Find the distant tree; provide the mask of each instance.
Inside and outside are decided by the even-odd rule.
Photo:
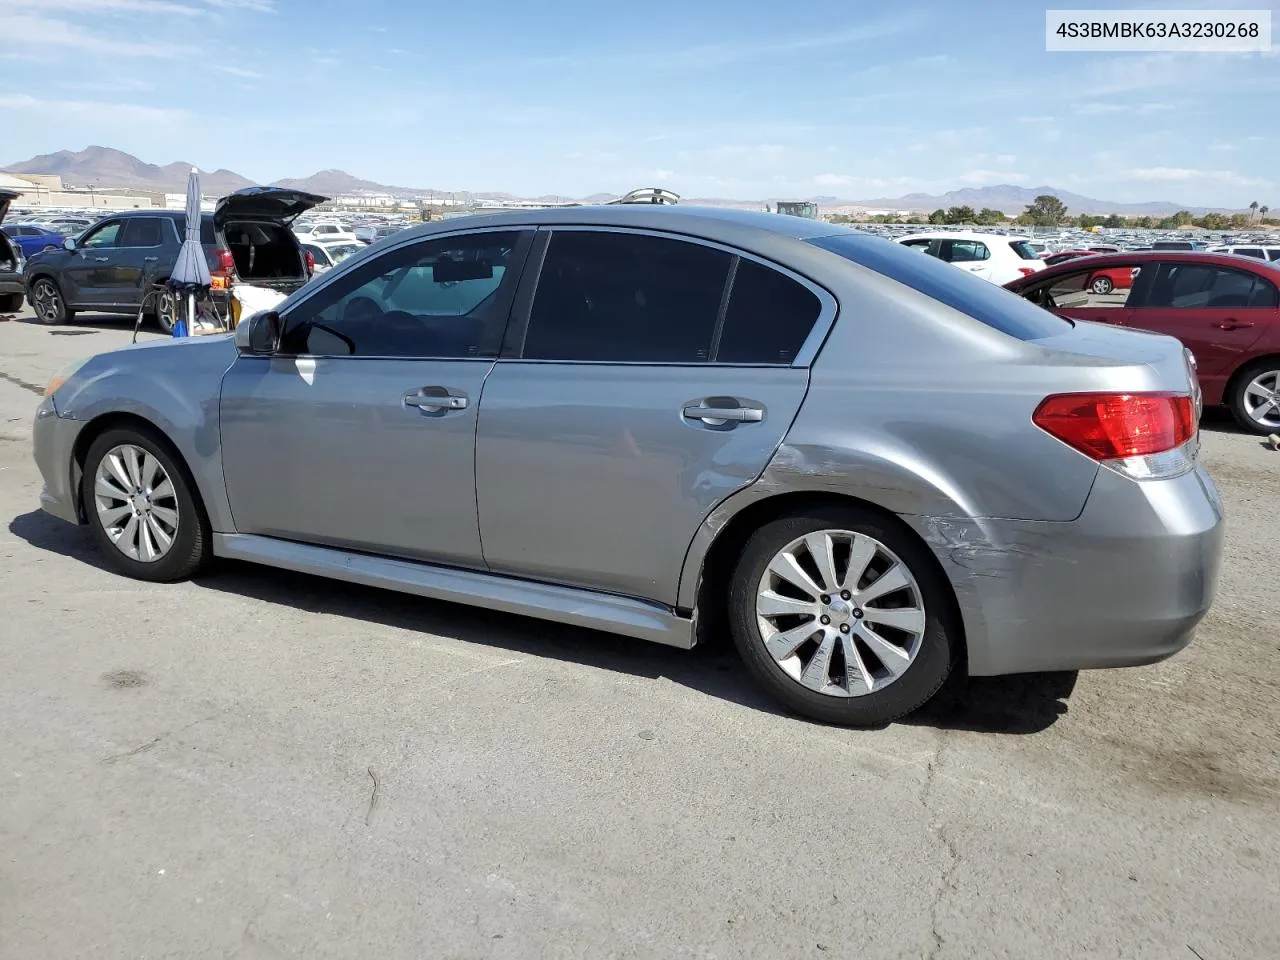
[[[1257,213],[1259,209],[1259,202],[1255,200],[1250,203],[1249,207],[1250,213],[1250,222]]]
[[[1269,211],[1269,207],[1266,205],[1262,205],[1259,209],[1259,215],[1261,220],[1265,220],[1267,215]]]
[[[1120,228],[1124,227],[1126,222],[1124,218],[1116,214],[1112,214],[1106,218],[1103,225],[1108,228]]]
[[[1177,227],[1189,225],[1194,222],[1194,217],[1189,211],[1183,210],[1175,213],[1174,218]]]
[[[1248,227],[1250,223],[1250,215],[1241,213],[1232,215],[1229,220],[1229,226],[1233,229],[1244,229]]]
[[[1056,226],[1067,218],[1067,207],[1058,197],[1051,195],[1039,195],[1026,209],[1025,214],[1032,225],[1041,226]]]
[[[1141,228],[1148,229],[1152,228],[1156,222],[1151,216],[1140,216],[1134,222],[1134,226]]]
[[[1002,211],[991,208],[983,208],[976,214],[975,223],[982,225],[997,225],[1002,223],[1007,219],[1005,215]]]
[[[922,225],[931,222],[923,214],[913,214],[908,219],[906,223]]]
[[[940,208],[932,212],[928,217],[928,223],[937,225],[941,224],[945,224],[948,222],[946,210]]]
[[[1078,226],[1083,229],[1089,229],[1102,222],[1102,218],[1096,217],[1089,214],[1082,214],[1077,218]]]
[[[1195,221],[1197,226],[1210,230],[1222,230],[1228,227],[1229,223],[1229,219],[1224,215],[1220,213],[1209,213]]]
[[[976,215],[973,209],[968,206],[952,206],[946,212],[947,222],[953,224],[974,223]]]

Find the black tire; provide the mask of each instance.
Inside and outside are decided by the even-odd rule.
[[[729,600],[729,623],[734,642],[748,670],[769,694],[797,713],[816,721],[845,726],[881,726],[914,711],[930,700],[944,684],[953,667],[959,647],[959,633],[952,594],[931,553],[905,527],[869,509],[853,506],[804,509],[770,522],[755,532],[747,541],[733,575]],[[831,528],[871,536],[893,552],[915,577],[927,617],[917,657],[897,679],[882,689],[859,696],[832,696],[807,689],[783,670],[767,651],[756,614],[756,590],[774,556],[791,542],[810,533]]]
[[[21,310],[24,300],[23,294],[19,293],[0,296],[0,314],[17,313]]]
[[[50,277],[40,276],[32,282],[29,299],[38,322],[47,325],[58,325],[68,323],[74,320],[75,314],[68,306],[56,281]]]
[[[89,524],[109,566],[117,572],[136,579],[154,582],[171,582],[190,578],[209,561],[211,535],[207,518],[188,470],[169,443],[153,430],[129,426],[109,429],[93,440],[86,457],[81,487],[82,501]],[[107,533],[95,507],[95,478],[99,465],[106,454],[122,444],[130,444],[142,449],[157,459],[173,484],[178,516],[177,528],[169,551],[157,560],[145,562],[127,557],[115,544]]]
[[[152,316],[157,327],[166,334],[173,334],[177,313],[177,301],[173,292],[167,286],[156,287]]]
[[[1109,294],[1113,291],[1114,287],[1113,281],[1108,277],[1104,276],[1098,276],[1092,280],[1090,285],[1093,293],[1100,295],[1105,295]]]
[[[1267,435],[1280,432],[1280,425],[1275,424],[1269,425],[1260,423],[1250,415],[1246,394],[1249,384],[1261,375],[1280,373],[1280,358],[1271,358],[1256,361],[1243,368],[1233,377],[1226,401],[1237,423],[1244,429],[1260,435]],[[1280,376],[1274,382],[1274,390],[1280,394]],[[1278,420],[1280,423],[1280,411],[1276,411]]]

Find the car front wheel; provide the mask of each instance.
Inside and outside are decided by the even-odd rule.
[[[196,498],[194,487],[170,447],[147,429],[128,427],[107,430],[92,443],[85,461],[82,482],[82,500],[91,527],[110,566],[118,572],[143,581],[168,582],[191,577],[208,560],[210,536],[208,522]]]
[[[177,301],[173,291],[166,287],[160,287],[156,289],[154,315],[158,327],[165,333],[172,334],[176,324],[177,312]]]
[[[1105,276],[1096,277],[1092,282],[1091,288],[1094,293],[1100,295],[1105,295],[1112,292],[1114,285],[1110,278]]]
[[[804,510],[764,525],[748,540],[735,571],[730,594],[730,621],[735,644],[750,673],[779,701],[808,718],[841,725],[872,726],[890,722],[924,705],[941,687],[952,669],[957,634],[950,591],[924,545],[895,523],[867,509],[850,507]]]
[[[1227,400],[1235,418],[1242,427],[1255,433],[1266,434],[1280,432],[1280,359],[1261,360],[1243,370],[1235,380]]]

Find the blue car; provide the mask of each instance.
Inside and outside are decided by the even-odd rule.
[[[20,249],[24,258],[29,258],[35,254],[49,248],[62,248],[64,240],[64,234],[37,224],[15,224],[6,224],[0,228]]]

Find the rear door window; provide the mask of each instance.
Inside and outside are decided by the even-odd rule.
[[[530,314],[522,352],[524,359],[634,363],[709,363],[716,326],[733,255],[697,243],[636,233],[561,230],[553,233],[545,256]]]
[[[990,251],[984,243],[972,240],[948,240],[941,241],[938,257],[947,262],[953,263],[982,261],[990,258]]]
[[[791,365],[821,313],[822,305],[817,295],[801,283],[777,270],[747,259],[739,259],[720,335],[713,354],[716,363]]]
[[[1025,341],[1062,335],[1072,328],[1070,322],[995,284],[962,270],[958,270],[930,257],[922,257],[902,244],[849,232],[809,240],[814,245],[882,274],[1010,336]]]
[[[1276,287],[1246,271],[1200,264],[1176,263],[1162,263],[1142,305],[1148,308],[1185,309],[1223,309],[1272,306],[1276,301]]]
[[[160,218],[152,217],[135,217],[126,221],[119,246],[135,248],[160,246],[162,237],[162,224]]]

